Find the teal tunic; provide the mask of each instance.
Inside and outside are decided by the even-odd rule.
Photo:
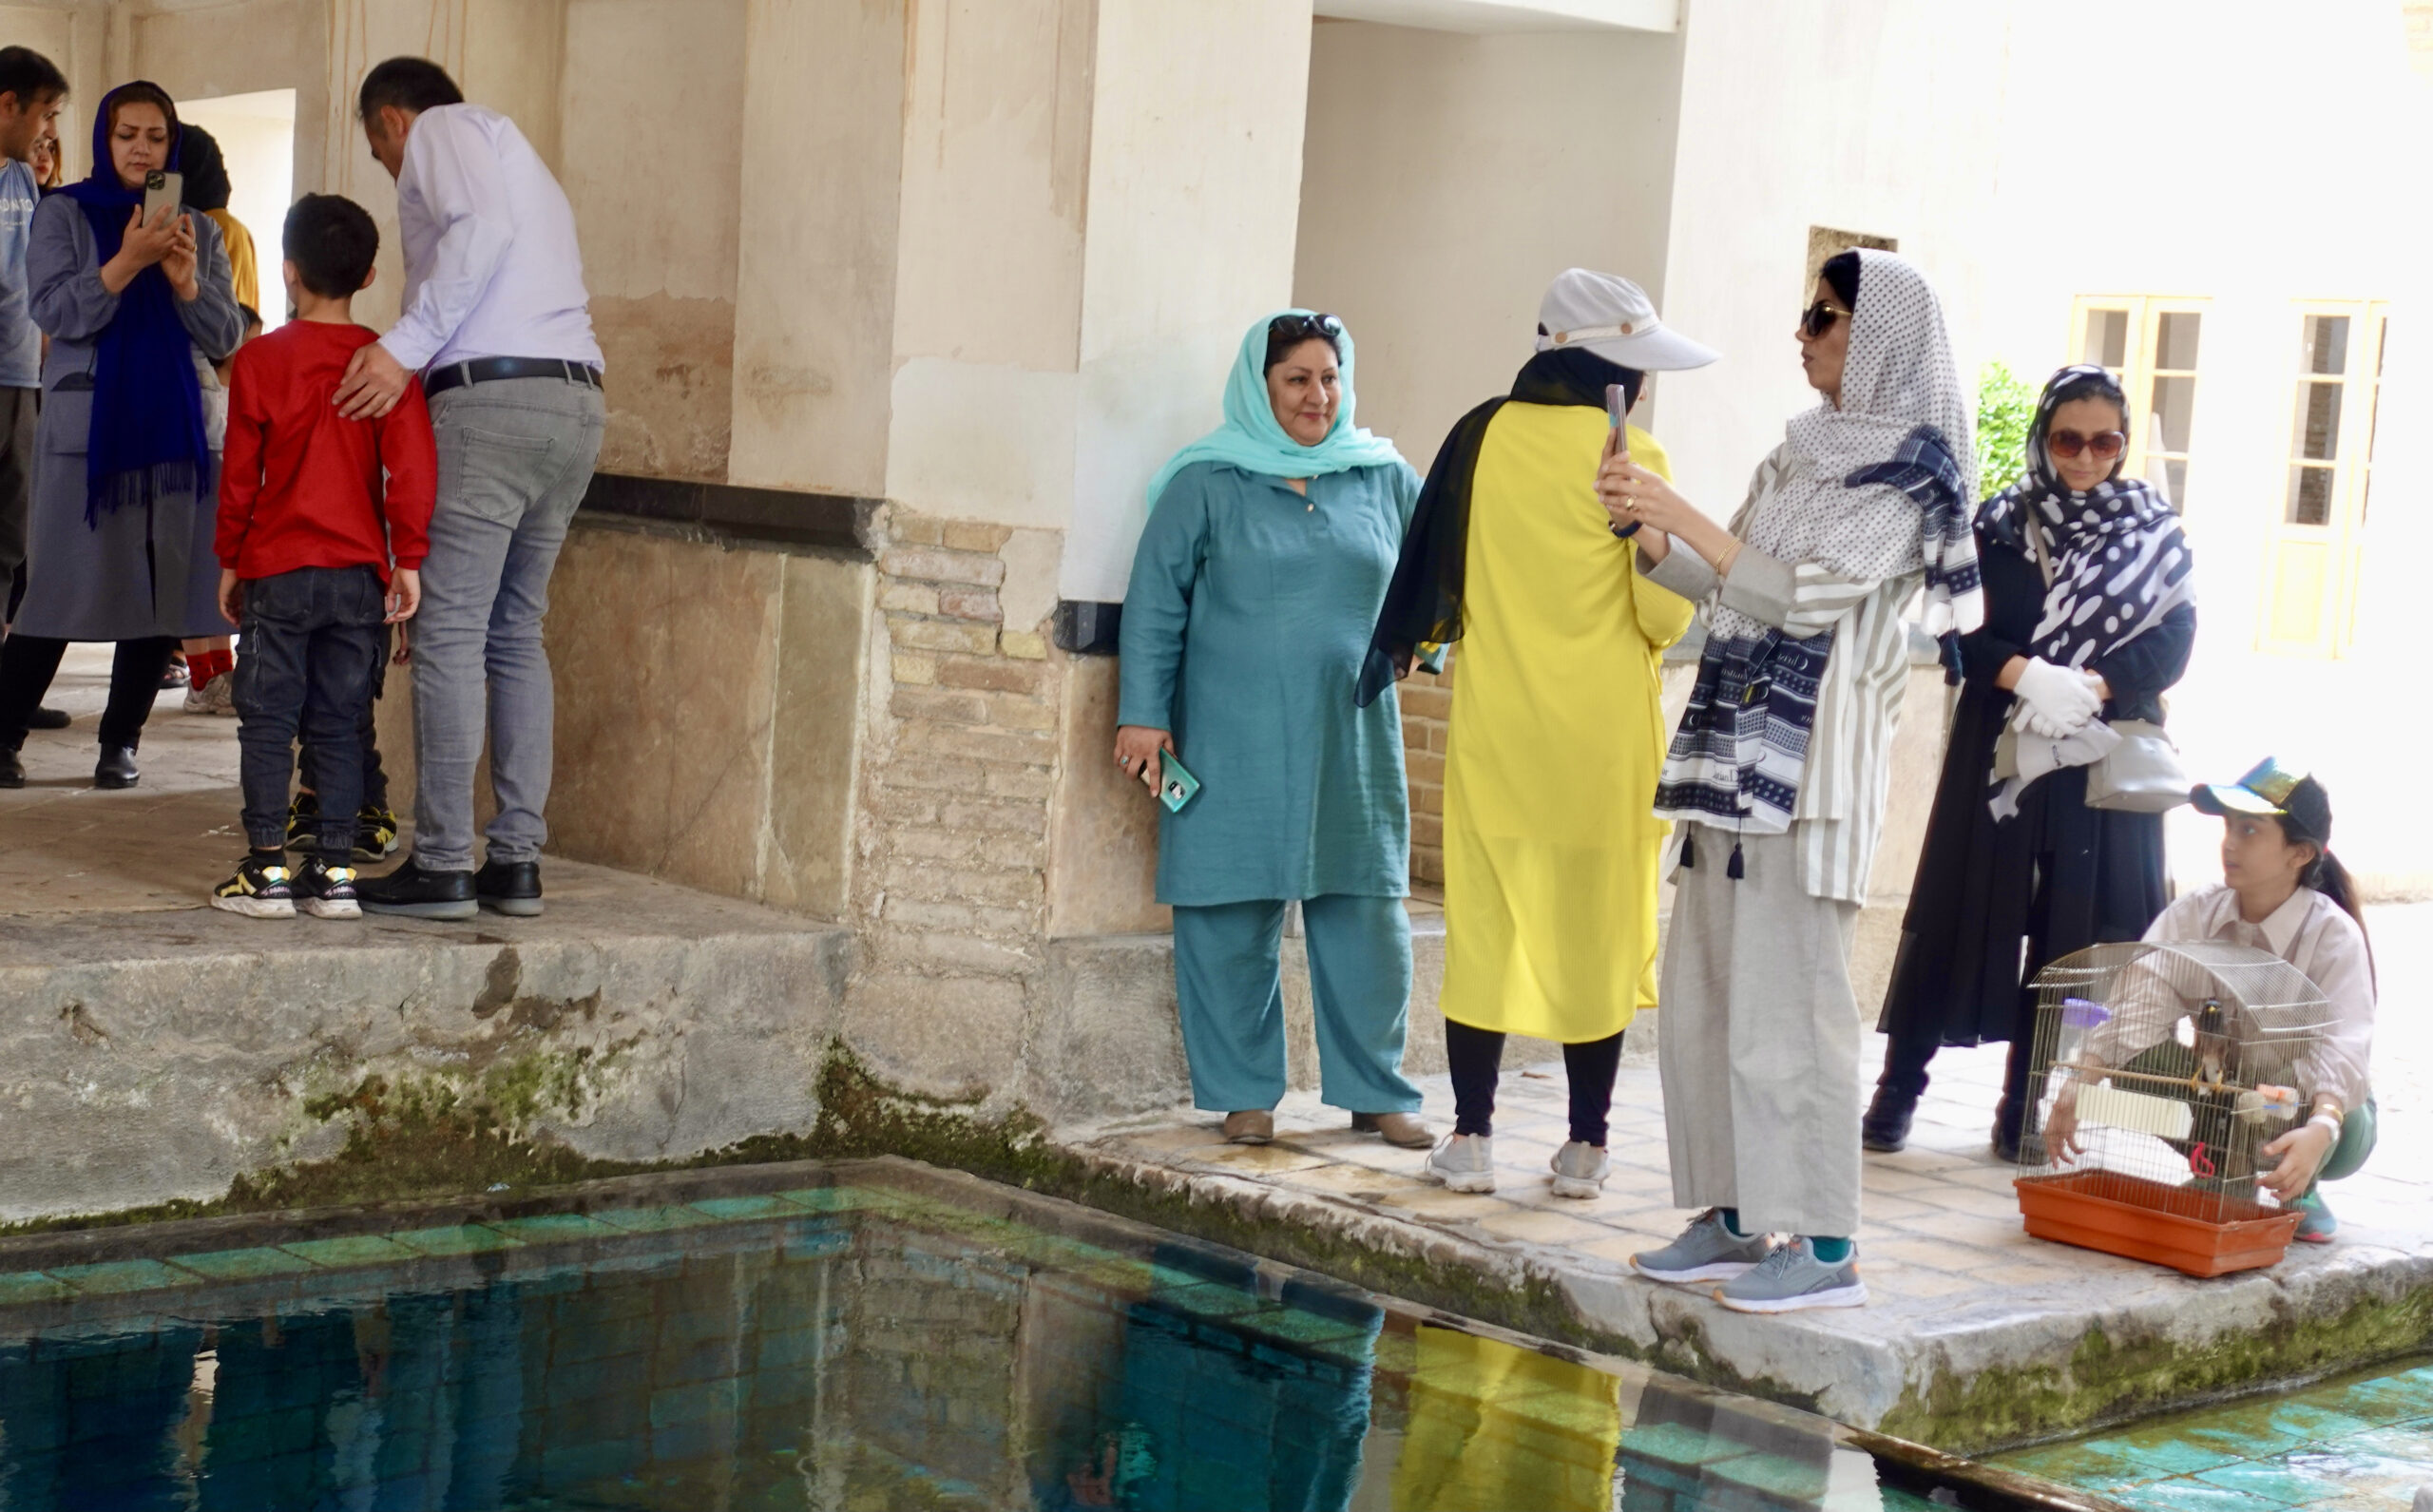
[[[1196,463],[1176,475],[1152,513],[1139,545],[1121,617],[1120,723],[1171,730],[1180,760],[1203,785],[1182,813],[1162,814],[1157,896],[1162,904],[1198,906],[1340,894],[1401,898],[1408,889],[1408,813],[1399,710],[1391,688],[1365,710],[1354,704],[1355,684],[1421,485],[1408,465],[1372,466],[1310,480],[1306,498],[1281,480],[1214,463]]]

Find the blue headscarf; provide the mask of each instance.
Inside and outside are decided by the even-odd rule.
[[[1287,316],[1313,316],[1315,312],[1294,309],[1277,312],[1255,322],[1244,337],[1223,396],[1223,425],[1178,450],[1159,471],[1148,488],[1148,505],[1153,511],[1169,482],[1183,469],[1197,462],[1214,461],[1253,472],[1284,478],[1309,478],[1404,461],[1392,443],[1354,425],[1354,347],[1341,321],[1328,317],[1339,351],[1340,396],[1338,414],[1328,434],[1316,446],[1303,446],[1287,433],[1274,415],[1266,382],[1266,356],[1271,323]]]
[[[97,337],[93,400],[88,436],[86,523],[96,526],[101,513],[167,495],[200,493],[209,474],[210,459],[191,338],[179,315],[178,298],[161,264],[143,269],[120,294],[116,314]],[[122,95],[139,86],[158,90],[144,80],[111,89],[94,112],[92,169],[87,177],[58,191],[78,202],[93,233],[98,262],[105,262],[120,250],[130,216],[143,203],[143,191],[121,186],[109,149],[112,116]],[[167,112],[171,137],[165,163],[179,162],[181,127],[173,107]]]

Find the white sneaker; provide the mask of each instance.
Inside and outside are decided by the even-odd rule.
[[[1559,1198],[1591,1199],[1598,1196],[1610,1173],[1611,1163],[1608,1151],[1574,1139],[1562,1145],[1552,1158],[1552,1194]]]
[[[1490,1137],[1455,1134],[1448,1134],[1434,1146],[1423,1168],[1423,1174],[1456,1193],[1486,1194],[1495,1191],[1496,1181]]]

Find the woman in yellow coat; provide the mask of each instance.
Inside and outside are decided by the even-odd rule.
[[[1573,269],[1556,278],[1542,303],[1538,353],[1507,396],[1466,415],[1441,449],[1419,503],[1373,647],[1362,692],[1386,680],[1420,643],[1461,641],[1446,762],[1445,824],[1446,969],[1442,1000],[1458,1126],[1429,1156],[1426,1173],[1459,1192],[1493,1191],[1491,1121],[1504,1036],[1515,1032],[1562,1043],[1571,1095],[1569,1139],[1553,1159],[1556,1196],[1594,1197],[1607,1176],[1607,1117],[1624,1033],[1639,1007],[1654,1005],[1657,863],[1667,827],[1650,813],[1667,737],[1660,709],[1659,656],[1691,623],[1693,604],[1641,576],[1635,542],[1617,538],[1593,485],[1598,462],[1612,443],[1605,388],[1618,383],[1634,402],[1646,371],[1702,367],[1716,354],[1664,329],[1639,287],[1612,276]],[[1626,431],[1632,457],[1659,473],[1670,473],[1662,449],[1635,426]]]

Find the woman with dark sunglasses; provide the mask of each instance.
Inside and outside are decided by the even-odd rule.
[[[1708,640],[1653,800],[1656,815],[1678,823],[1675,905],[1658,984],[1662,1027],[1658,1048],[1675,1207],[1703,1210],[1674,1243],[1631,1257],[1638,1273],[1672,1283],[1723,1282],[1715,1297],[1734,1311],[1769,1312],[1865,1304],[1853,1240],[1860,1220],[1862,1033],[1848,966],[1882,827],[1892,741],[1909,675],[1906,606],[1922,589],[1928,635],[1967,634],[1983,623],[1969,503],[1976,497],[1970,402],[1954,366],[1937,296],[1918,268],[1894,254],[1865,249],[1828,259],[1798,335],[1803,371],[1821,402],[1792,416],[1727,529],[1647,469],[1617,456],[1601,468],[1599,488],[1616,526],[1638,526],[1648,580],[1701,606]]]
[[[2027,439],[2028,475],[1983,505],[1977,523],[1987,622],[1960,641],[1963,684],[1881,1025],[1889,1037],[1885,1068],[1863,1125],[1866,1147],[1882,1153],[1902,1149],[1937,1048],[2005,1040],[2013,1045],[1992,1142],[2000,1158],[2015,1158],[2026,1106],[2034,992],[2025,987],[2046,963],[2097,943],[2140,940],[2167,903],[2162,815],[2089,809],[2086,766],[2064,766],[2025,784],[1993,778],[1996,744],[2006,728],[2067,737],[2098,719],[2162,720],[2161,695],[2183,675],[2196,628],[2189,549],[2171,504],[2143,481],[2120,476],[2131,409],[2119,385],[2099,366],[2063,368],[2046,385]]]

